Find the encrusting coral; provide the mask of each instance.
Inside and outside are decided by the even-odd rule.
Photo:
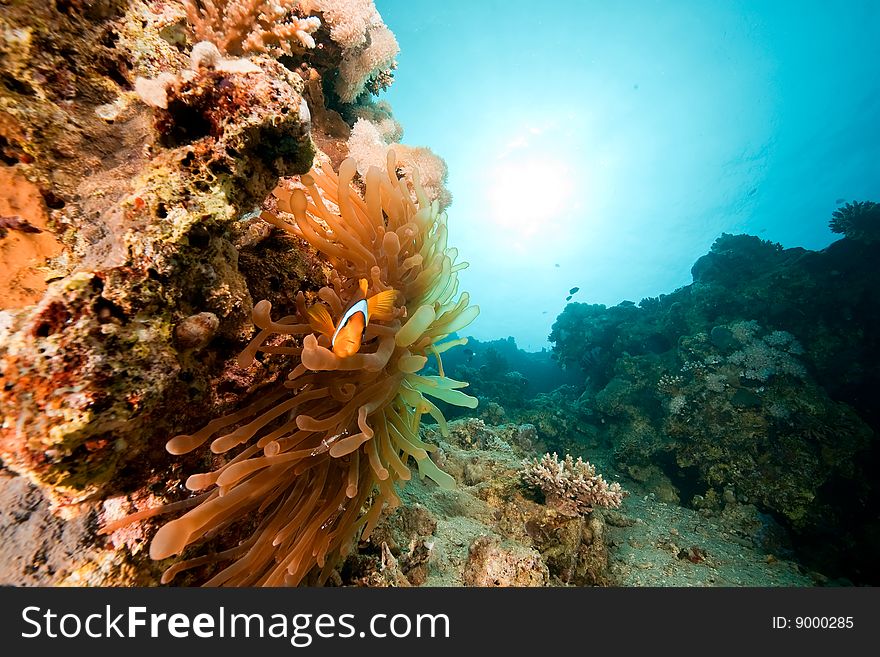
[[[257,515],[260,519],[251,536],[230,550],[174,564],[162,578],[168,582],[180,571],[206,563],[234,561],[206,583],[210,585],[297,585],[317,566],[315,582],[324,582],[359,532],[366,538],[378,522],[383,506],[399,505],[394,483],[412,478],[406,461],[412,456],[421,472],[445,488],[455,483],[427,455],[436,448],[418,438],[421,415],[429,413],[446,433],[445,417],[426,395],[460,406],[475,407],[477,400],[458,390],[468,384],[444,377],[440,354],[466,340],[445,338],[469,324],[480,311],[463,292],[459,297],[457,274],[466,264],[456,264],[457,249],[448,247],[445,215],[427,198],[416,177],[413,197],[405,182],[397,178],[394,154],[389,152],[387,173],[373,167],[367,172],[363,199],[353,191],[354,161],[343,161],[338,177],[329,166],[314,169],[296,183],[275,189],[278,213],[263,212],[263,219],[307,242],[326,257],[333,268],[330,285],[317,294],[337,318],[359,293],[364,278],[372,294],[391,289],[398,291],[392,320],[367,325],[360,352],[342,359],[332,352],[327,336],[315,337],[303,293],[297,294],[296,313],[273,321],[270,302],[263,300],[254,307],[253,320],[260,331],[239,357],[240,366],[248,366],[259,352],[291,356],[292,369],[285,382],[245,408],[213,421],[192,435],[176,436],[166,446],[173,455],[191,452],[219,433],[209,446],[213,454],[226,454],[245,446],[216,471],[191,475],[186,484],[191,491],[208,491],[190,500],[134,515],[106,527],[105,533],[138,518],[194,506],[185,515],[164,525],[153,539],[149,553],[155,560],[168,558],[231,523]],[[430,355],[436,357],[440,376],[419,376]]]
[[[197,395],[219,371],[216,348],[209,358],[193,358],[197,345],[175,338],[175,327],[191,316],[210,312],[221,321],[216,335],[235,340],[245,332],[253,305],[247,282],[255,277],[237,263],[251,248],[234,246],[240,217],[262,202],[282,177],[307,172],[315,152],[299,76],[269,57],[254,57],[248,72],[186,66],[185,54],[158,36],[160,19],[151,13],[156,7],[133,2],[104,19],[88,19],[89,10],[71,7],[70,15],[36,2],[2,7],[0,21],[26,32],[38,25],[41,45],[26,57],[29,72],[40,80],[51,67],[58,70],[58,79],[76,80],[76,103],[57,96],[58,84],[46,77],[46,92],[22,94],[0,89],[0,124],[10,123],[23,131],[15,147],[24,159],[5,171],[11,185],[0,182],[0,196],[22,207],[0,208],[0,215],[16,214],[44,233],[25,236],[37,248],[34,273],[41,285],[5,308],[9,313],[0,324],[0,374],[7,383],[0,392],[0,458],[6,468],[30,479],[57,505],[71,505],[121,485],[122,472],[154,454],[154,433],[177,432],[205,413]],[[113,81],[97,63],[112,35],[118,35],[117,63],[131,63],[134,51],[152,53],[127,71],[128,80]],[[129,88],[136,79],[164,72],[173,79],[156,92],[165,107],[146,107]],[[312,287],[318,282],[305,271],[284,276],[285,285]],[[47,60],[36,54],[69,50],[76,56]],[[56,237],[65,247],[52,261],[44,262]],[[13,133],[0,125],[0,149]],[[0,78],[7,74],[7,60],[0,55]],[[20,229],[3,240],[15,245]]]

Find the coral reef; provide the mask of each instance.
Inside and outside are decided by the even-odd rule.
[[[582,372],[583,382],[566,397],[557,393],[549,405],[531,399],[515,418],[535,422],[541,437],[554,449],[571,449],[564,436],[552,433],[554,422],[543,422],[536,409],[576,428],[586,443],[612,449],[615,465],[668,502],[696,505],[726,494],[771,515],[793,534],[799,555],[815,567],[864,581],[876,580],[876,567],[863,558],[876,532],[870,510],[877,499],[876,438],[880,423],[872,396],[879,382],[875,368],[865,366],[880,357],[880,299],[872,263],[878,256],[876,244],[864,240],[842,239],[821,252],[787,249],[751,236],[722,235],[693,268],[694,283],[666,296],[610,307],[570,303],[553,326],[554,353],[568,369]],[[833,555],[825,546],[831,533],[846,558]]]
[[[328,59],[320,64],[320,68],[333,71],[335,92],[341,102],[347,104],[353,103],[366,92],[375,94],[391,85],[399,47],[393,34],[384,23],[371,0],[183,0],[195,41],[209,41],[225,53],[235,56],[258,53],[287,56],[313,54],[316,60]]]
[[[165,439],[229,412],[250,395],[257,398],[289,373],[288,360],[277,343],[253,345],[265,349],[248,368],[234,358],[250,335],[253,299],[264,299],[288,315],[328,282],[329,264],[298,235],[276,230],[258,216],[260,205],[273,214],[283,202],[270,194],[282,177],[307,173],[319,147],[337,167],[346,156],[350,127],[336,110],[370,90],[388,83],[397,46],[371,2],[157,2],[137,0],[105,0],[95,3],[4,4],[0,9],[0,218],[1,246],[18,254],[3,261],[10,280],[0,324],[0,369],[6,383],[0,395],[0,454],[4,467],[32,481],[61,524],[75,532],[82,519],[106,521],[178,498],[186,471],[217,467],[211,456],[173,460],[160,448]],[[460,329],[476,310],[435,304],[457,292],[431,281],[454,281],[455,273],[445,266],[445,228],[423,194],[400,210],[400,218],[426,208],[400,231],[400,252],[412,256],[397,273],[423,276],[409,282],[410,332],[416,344],[393,347],[409,369],[403,407],[442,379],[413,375],[445,325]],[[96,549],[102,563],[130,564],[142,584],[156,575],[144,548],[152,524],[129,525],[106,539],[87,531],[82,543]],[[101,567],[87,580],[91,583],[131,583],[131,573]],[[86,565],[84,561],[52,566],[56,584]],[[383,454],[383,461],[396,479],[409,469]],[[444,382],[436,394],[445,399],[467,399]],[[416,194],[419,180],[414,172],[400,194]],[[380,507],[391,496],[357,492]],[[204,569],[178,580],[188,584],[208,576]],[[390,232],[374,247],[391,249]],[[433,334],[420,342],[416,324]],[[357,375],[327,371],[330,380]],[[436,409],[425,399],[417,413]],[[397,409],[398,416],[412,422],[414,416]],[[445,321],[460,312],[463,323]],[[322,357],[323,343],[309,352]],[[370,454],[361,459],[366,477]],[[344,300],[351,290],[336,288]]]
[[[292,55],[296,51],[314,48],[316,44],[312,34],[322,25],[318,17],[303,18],[294,14],[296,10],[302,10],[300,0],[182,0],[196,41],[209,41],[226,53],[237,55],[248,53],[270,53],[274,55]]]
[[[832,232],[844,234],[847,238],[868,243],[880,241],[880,204],[871,201],[847,203],[833,212],[829,225]]]
[[[400,49],[393,34],[385,25],[371,0],[307,0],[303,4],[311,10],[320,14],[329,26],[331,39],[342,48],[342,55],[335,84],[335,91],[342,103],[352,103],[367,90],[374,94],[389,86],[393,80],[393,71],[396,67],[395,58]]]
[[[12,315],[4,328],[1,367],[4,380],[16,382],[0,394],[5,423],[0,435],[0,453],[6,466],[47,487],[48,494],[64,501],[92,496],[149,445],[143,430],[168,431],[194,414],[186,392],[206,385],[210,368],[175,341],[175,327],[190,316],[205,312],[222,319],[216,332],[229,338],[241,335],[251,307],[246,280],[238,270],[232,232],[237,219],[262,201],[281,176],[308,170],[314,151],[300,113],[302,81],[273,60],[263,59],[245,74],[202,68],[167,85],[167,109],[156,108],[150,128],[147,107],[130,106],[131,119],[116,118],[125,129],[106,167],[81,171],[78,190],[60,191],[68,199],[51,220],[65,232],[66,252],[55,261],[54,280],[39,302]],[[53,156],[40,153],[40,166],[15,166],[38,179]],[[102,127],[96,128],[108,149],[106,123],[95,117]],[[152,142],[148,151],[142,147],[142,138]],[[35,142],[27,150],[39,151]]]
[[[434,586],[478,585],[483,586],[709,585],[774,585],[801,586],[828,581],[815,573],[805,577],[788,558],[791,550],[783,529],[751,505],[741,504],[727,495],[718,498],[711,510],[703,504],[698,511],[662,501],[637,481],[627,485],[631,493],[618,510],[598,508],[586,516],[568,514],[536,501],[519,481],[522,459],[535,454],[536,429],[528,425],[492,425],[473,418],[449,422],[449,436],[441,437],[435,428],[426,427],[424,439],[438,442],[440,448],[434,455],[460,484],[448,491],[427,480],[413,480],[400,494],[406,504],[383,516],[369,540],[360,542],[357,551],[347,558],[335,583],[375,586],[401,586],[401,574],[409,585]]]
[[[810,523],[827,521],[828,510],[816,504],[819,492],[831,479],[861,476],[852,464],[854,456],[868,448],[871,432],[848,406],[834,403],[808,376],[805,368],[790,351],[771,347],[775,332],[758,338],[754,325],[743,331],[741,345],[727,356],[702,335],[681,341],[690,358],[683,364],[684,380],[671,398],[663,428],[665,435],[675,441],[670,450],[680,468],[696,468],[711,487],[733,486],[739,496],[781,514],[797,528]],[[741,330],[741,323],[727,327],[734,335]],[[796,346],[790,342],[784,347],[794,350]]]
[[[395,138],[400,139],[395,130],[395,124],[389,125],[383,135],[382,124],[377,125],[365,118],[358,118],[353,127],[347,144],[350,156],[357,162],[359,174],[365,175],[370,166],[381,166],[389,148],[394,151],[398,165],[405,179],[411,184],[418,173],[420,183],[429,199],[438,201],[441,210],[445,210],[452,202],[452,196],[446,187],[447,173],[446,163],[429,149],[422,147],[413,147],[402,144],[394,143]]]
[[[468,418],[450,422],[448,436],[441,436],[438,428],[427,427],[425,438],[439,442],[438,461],[460,483],[455,489],[445,490],[415,481],[402,495],[419,503],[418,522],[400,523],[394,515],[382,521],[373,537],[401,547],[401,558],[408,558],[407,544],[425,544],[431,547],[426,563],[426,585],[511,586],[544,586],[609,584],[609,546],[603,539],[604,521],[599,511],[584,515],[573,515],[535,501],[519,480],[523,457],[536,453],[535,428],[529,425],[490,425],[478,419]],[[395,540],[389,542],[386,524],[394,528]],[[361,553],[377,552],[367,544]]]
[[[571,429],[560,417],[542,419],[537,411],[528,416],[528,411],[538,408],[538,399],[552,393],[562,385],[580,383],[581,377],[577,372],[563,371],[552,358],[550,351],[528,352],[518,348],[512,337],[485,342],[470,337],[466,349],[453,351],[444,361],[444,367],[455,378],[469,381],[469,393],[481,400],[476,414],[491,424],[502,424],[506,422],[516,421],[542,425],[541,430],[563,433]],[[447,417],[456,417],[464,414],[458,409],[450,408]]]
[[[857,201],[835,211],[830,228],[847,236],[820,253],[788,248],[749,236],[722,235],[693,268],[694,283],[669,295],[611,307],[571,303],[553,325],[554,358],[567,369],[567,385],[550,390],[551,354],[526,359],[507,341],[452,350],[476,310],[457,288],[456,251],[446,245],[446,166],[429,149],[407,146],[387,104],[369,99],[392,82],[398,44],[370,0],[101,0],[97,2],[0,3],[0,246],[6,283],[0,315],[0,500],[0,584],[153,585],[163,577],[178,584],[265,584],[551,586],[592,585],[877,583],[878,479],[880,288],[876,284],[877,204]],[[393,289],[394,308],[365,321],[359,348],[344,356],[312,320],[318,306],[335,321],[350,307]],[[629,476],[628,495],[598,476],[586,457],[608,476]],[[474,411],[481,417],[445,422],[462,408]],[[828,576],[791,564],[793,556]]]
[[[64,520],[50,505],[38,488],[28,483],[25,478],[0,471],[0,576],[0,586],[99,586],[111,581],[121,586],[146,586],[154,582],[159,575],[155,570],[140,563],[138,558],[125,551],[107,550],[96,535],[97,509]],[[125,538],[132,542],[137,539],[134,533]]]

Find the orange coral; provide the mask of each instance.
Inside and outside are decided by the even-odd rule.
[[[45,204],[36,186],[28,181],[13,168],[0,166],[0,241],[0,273],[5,283],[0,292],[0,309],[15,308],[37,303],[46,289],[45,274],[38,268],[44,265],[47,259],[57,256],[62,250],[62,245],[47,228],[48,219]]]
[[[276,189],[280,214],[263,213],[266,220],[307,241],[333,265],[332,286],[320,289],[319,296],[337,317],[358,291],[358,279],[368,279],[371,295],[392,288],[398,291],[394,316],[389,322],[368,324],[360,353],[341,359],[328,349],[329,339],[312,334],[303,293],[298,294],[296,314],[273,320],[269,301],[257,303],[252,317],[260,331],[238,359],[247,366],[258,352],[290,355],[293,368],[283,385],[236,413],[215,420],[194,434],[174,437],[166,446],[174,455],[191,452],[219,433],[209,446],[214,454],[236,454],[216,471],[190,476],[187,488],[207,493],[167,510],[196,505],[183,516],[164,525],[151,542],[150,553],[154,559],[166,559],[221,528],[255,513],[261,520],[247,541],[223,553],[175,564],[165,572],[164,582],[183,569],[213,561],[234,560],[207,583],[211,585],[297,585],[315,568],[319,584],[328,577],[359,531],[367,538],[376,524],[384,505],[399,505],[395,484],[411,478],[408,460],[412,457],[421,473],[446,488],[455,482],[428,457],[437,448],[421,441],[418,434],[421,416],[428,412],[446,433],[446,421],[428,395],[456,405],[475,407],[478,400],[459,391],[467,384],[444,377],[440,353],[466,340],[446,338],[471,322],[479,312],[458,289],[456,249],[448,247],[445,215],[427,197],[415,177],[415,201],[405,183],[397,178],[394,154],[389,152],[387,173],[373,167],[365,175],[366,192],[363,198],[353,191],[354,161],[343,161],[338,178],[328,166],[300,177],[300,186]],[[437,357],[439,376],[419,375],[430,354]],[[285,336],[290,342],[280,347],[273,336]]]

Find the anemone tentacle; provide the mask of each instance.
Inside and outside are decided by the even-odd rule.
[[[366,173],[363,198],[351,186],[357,168],[352,160],[343,161],[337,174],[326,164],[275,191],[279,212],[261,215],[275,226],[306,241],[326,258],[334,270],[329,283],[318,295],[336,316],[358,291],[360,278],[368,280],[370,295],[392,288],[397,291],[393,319],[368,326],[359,354],[341,359],[330,350],[328,338],[312,333],[302,292],[296,297],[297,313],[274,320],[268,300],[255,305],[253,317],[258,333],[238,358],[245,367],[261,352],[290,356],[291,372],[286,381],[244,409],[213,421],[195,434],[172,437],[166,448],[173,454],[185,454],[208,443],[212,453],[229,455],[229,460],[215,471],[190,475],[186,487],[205,492],[184,515],[165,524],[151,541],[150,554],[153,559],[166,559],[239,520],[255,514],[260,518],[252,534],[225,552],[175,563],[165,572],[164,582],[186,569],[214,562],[230,562],[208,581],[209,585],[297,585],[312,571],[322,583],[359,535],[366,538],[377,524],[383,507],[400,505],[394,486],[411,478],[410,462],[441,487],[452,487],[455,481],[432,461],[429,453],[437,449],[418,438],[420,419],[427,412],[445,429],[445,419],[428,396],[459,406],[474,407],[478,401],[459,390],[467,384],[443,377],[441,353],[467,340],[446,338],[471,322],[479,312],[465,293],[458,295],[458,272],[467,265],[456,262],[458,251],[447,246],[446,216],[427,197],[416,179],[412,191],[397,177],[394,152],[389,150],[386,172],[373,167]],[[440,376],[420,376],[431,355],[437,360]],[[289,342],[279,346],[279,335]]]

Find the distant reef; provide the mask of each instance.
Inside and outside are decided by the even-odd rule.
[[[692,268],[693,283],[667,295],[611,306],[570,303],[555,321],[550,338],[554,354],[563,367],[583,373],[580,387],[556,396],[581,434],[610,446],[616,468],[641,481],[651,481],[684,504],[713,513],[732,500],[752,504],[789,530],[797,557],[813,567],[856,583],[880,583],[876,554],[880,551],[878,434],[880,423],[877,395],[880,379],[880,288],[876,262],[880,261],[880,242],[843,238],[821,251],[789,248],[753,236],[723,234]]]

